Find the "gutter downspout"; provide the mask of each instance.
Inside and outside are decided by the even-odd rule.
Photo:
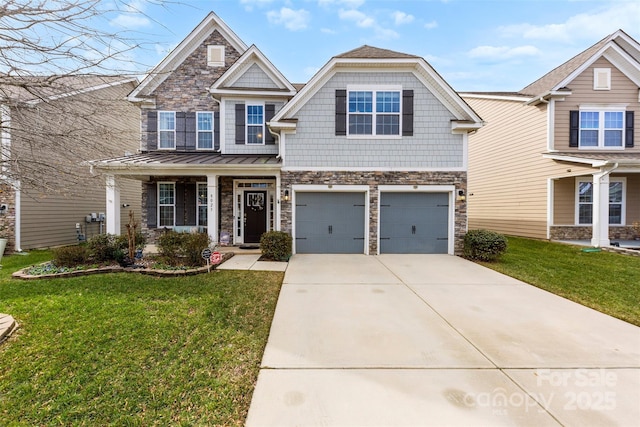
[[[609,233],[608,203],[609,191],[609,183],[608,176],[619,167],[619,163],[615,162],[611,168],[593,174],[593,198],[594,204],[592,226],[592,235],[591,244],[595,247],[610,246]],[[606,186],[606,192],[604,191]]]

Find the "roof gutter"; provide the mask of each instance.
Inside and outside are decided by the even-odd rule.
[[[540,95],[534,97],[525,102],[525,105],[530,105],[535,106],[541,104],[541,103],[548,104],[550,99],[564,100],[564,97],[573,93],[569,90],[553,90],[544,93]]]

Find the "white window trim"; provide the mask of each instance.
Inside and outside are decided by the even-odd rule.
[[[196,150],[201,150],[210,151],[215,149],[215,129],[214,112],[210,111],[197,111],[196,114],[195,126],[196,128]],[[211,114],[212,127],[211,131],[202,131],[198,129],[198,125],[199,121],[198,119],[200,114]],[[200,133],[211,133],[212,148],[200,148]]]
[[[206,208],[208,205],[208,185],[206,181],[202,182],[196,182],[196,226],[200,227],[200,207],[203,206]],[[204,186],[207,191],[207,197],[204,204],[201,204],[200,201],[199,194],[199,190],[200,186]],[[207,225],[202,227],[206,227],[208,226],[209,218],[207,218]]]
[[[607,91],[611,90],[611,68],[593,68],[593,90],[598,91]],[[600,82],[599,75],[602,73],[606,74],[606,86],[597,86]]]
[[[214,67],[220,67],[225,65],[225,45],[207,45],[207,65]],[[211,58],[221,58],[221,60],[214,60]]]
[[[579,199],[579,185],[584,182],[593,183],[593,178],[576,178],[575,185],[575,205],[574,224],[577,226],[593,226],[593,216],[591,223],[579,223],[579,208],[580,204]],[[626,204],[627,182],[626,177],[617,177],[615,178],[610,178],[609,183],[621,182],[623,184],[621,208],[621,224],[608,224],[611,226],[626,226]],[[591,205],[593,206],[596,200],[592,200]],[[609,221],[608,217],[606,221]]]
[[[161,181],[157,183],[157,228],[167,227],[172,228],[175,226],[176,214],[176,183],[168,181]],[[173,187],[173,204],[161,204],[160,201],[161,200],[160,195],[160,188],[161,184],[165,185],[168,184]],[[162,206],[173,206],[173,225],[161,225],[160,222],[161,215],[160,208]]]
[[[245,145],[254,146],[261,146],[266,144],[265,123],[265,102],[251,102],[245,104]],[[262,106],[262,143],[249,143],[249,135],[248,131],[249,127],[256,127],[259,125],[250,125],[248,118],[248,111],[251,106]]]
[[[176,129],[177,125],[176,118],[176,111],[158,111],[157,126],[157,150],[175,150],[176,146]],[[172,129],[161,129],[161,122],[160,118],[161,114],[165,114],[166,113],[173,114],[173,118],[174,128]],[[161,147],[160,145],[161,137],[160,139],[161,132],[173,132],[173,147]]]
[[[346,125],[347,139],[402,139],[402,112],[403,102],[402,91],[403,89],[401,85],[347,85],[346,114],[347,112]],[[349,113],[349,92],[361,91],[372,92],[373,96],[372,102],[373,102],[372,112],[363,114],[372,114],[372,134],[349,134],[349,115],[358,113]],[[397,135],[380,135],[376,134],[376,119],[378,115],[384,115],[397,114],[395,113],[377,113],[375,110],[377,92],[399,92],[399,112],[397,113],[399,117],[399,131]]]
[[[579,150],[625,150],[626,116],[626,109],[628,104],[608,104],[604,105],[600,104],[582,104],[579,109],[578,145]],[[622,113],[622,127],[621,146],[605,146],[604,143],[605,127],[604,112],[618,112]],[[582,146],[582,134],[581,121],[583,112],[599,112],[598,146]]]

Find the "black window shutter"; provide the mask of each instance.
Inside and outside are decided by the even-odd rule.
[[[185,221],[185,183],[176,183],[175,188],[175,226],[189,225]]]
[[[147,183],[145,187],[147,196],[146,202],[147,224],[147,228],[157,228],[157,187],[155,182],[153,183]]]
[[[569,122],[570,130],[569,147],[579,147],[579,110],[571,110],[570,113],[570,124]]]
[[[413,116],[414,112],[413,100],[414,96],[413,90],[402,90],[402,136],[413,136],[413,124],[414,120]]]
[[[221,150],[220,149],[220,113],[218,112],[214,112],[214,149],[217,151]]]
[[[158,128],[157,115],[158,117],[157,111],[148,111],[147,116],[147,150],[157,150],[157,126]]]
[[[626,120],[625,133],[625,148],[634,148],[634,111],[626,111],[626,115],[625,122]]]
[[[346,130],[347,120],[347,90],[336,89],[335,94],[335,135],[340,136],[347,134]]]
[[[275,104],[266,104],[265,107],[265,145],[275,145],[275,137],[271,133],[266,125],[266,123],[272,119],[275,114]]]
[[[197,128],[196,117],[196,112],[187,112],[185,115],[185,134],[186,138],[185,145],[187,150],[195,150],[196,146],[196,132]]]
[[[235,128],[236,132],[235,139],[235,144],[245,144],[245,104],[235,104]]]
[[[186,150],[186,121],[184,112],[176,112],[175,115],[176,125],[175,123],[176,133],[176,150]]]
[[[185,225],[196,225],[196,206],[197,202],[196,197],[196,183],[186,183],[185,186]]]

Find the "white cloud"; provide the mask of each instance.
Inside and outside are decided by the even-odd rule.
[[[414,21],[414,16],[401,11],[396,11],[391,14],[392,15],[394,19],[395,25],[399,25],[408,24]]]
[[[339,18],[342,20],[352,21],[356,23],[357,26],[363,28],[367,28],[371,27],[375,25],[375,19],[367,15],[360,11],[353,9],[346,10],[341,8],[338,13]]]
[[[240,2],[244,7],[246,11],[251,11],[256,7],[263,7],[268,5],[274,0],[241,0]]]
[[[337,34],[337,31],[334,30],[329,28],[321,28],[321,30],[320,31],[325,34],[329,34],[332,35]]]
[[[268,21],[274,24],[283,25],[291,31],[297,31],[307,29],[311,16],[309,12],[303,9],[295,10],[284,7],[277,11],[269,11],[267,14]]]
[[[110,25],[117,26],[130,30],[137,29],[141,27],[147,27],[151,26],[151,21],[144,13],[146,4],[138,0],[133,0],[124,5],[123,11],[110,21]]]
[[[365,3],[365,0],[318,0],[318,5],[324,7],[331,7],[329,6],[339,5],[347,7],[351,9],[354,9],[359,7]]]
[[[485,46],[479,46],[468,52],[468,56],[472,58],[476,58],[488,60],[504,60],[518,57],[533,56],[540,55],[540,51],[537,47],[529,45],[515,47],[499,46]]]
[[[498,29],[503,35],[511,37],[521,37],[525,39],[560,41],[567,43],[583,39],[592,39],[612,33],[618,29],[627,29],[640,28],[640,2],[615,1],[609,4],[607,8],[601,8],[597,11],[579,14],[568,18],[565,22],[545,25],[535,25],[526,23],[503,26]]]
[[[437,21],[433,20],[424,24],[424,28],[429,29],[433,29],[438,27],[438,25]]]

